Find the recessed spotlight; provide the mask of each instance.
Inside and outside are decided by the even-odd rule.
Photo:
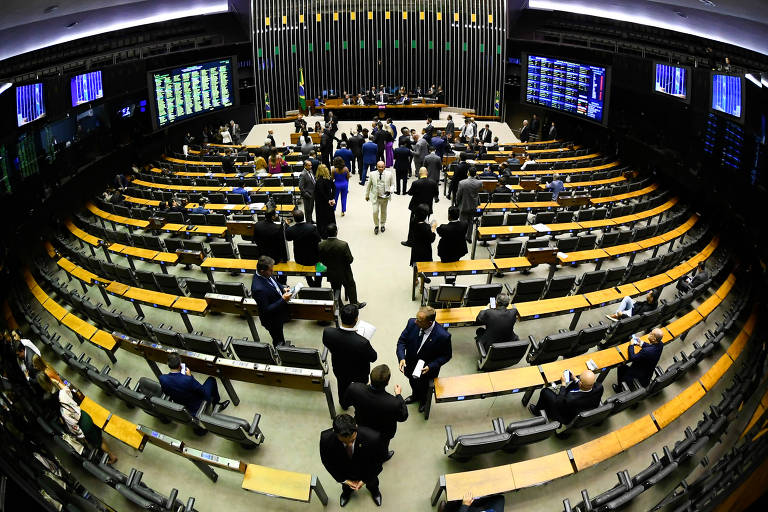
[[[47,14],[49,14],[55,11],[59,8],[59,5],[55,4],[54,4],[44,9],[44,13]]]
[[[65,28],[72,28],[78,24],[79,24],[79,20],[78,22],[77,20],[65,25]]]
[[[716,7],[716,3],[710,0],[700,0],[698,1],[708,7]]]
[[[677,15],[682,18],[687,18],[687,14],[686,14],[682,11],[678,9],[675,9],[674,12]]]

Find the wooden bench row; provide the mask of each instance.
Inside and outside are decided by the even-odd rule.
[[[443,475],[439,480],[432,498],[435,505],[444,489],[449,501],[459,500],[469,491],[475,496],[481,496],[508,492],[546,483],[553,480],[583,471],[633,447],[669,425],[694,405],[717,384],[724,374],[738,359],[743,352],[757,321],[757,314],[755,310],[725,354],[718,359],[701,378],[676,396],[650,413],[622,427],[600,437],[572,448],[537,458],[491,468]]]
[[[179,185],[158,183],[135,179],[132,184],[148,188],[152,188],[173,191],[208,192],[231,192],[236,187],[226,186],[213,186],[191,185]],[[256,187],[244,187],[248,192],[280,193],[280,192],[297,194],[299,191],[299,187],[288,187],[258,186]]]

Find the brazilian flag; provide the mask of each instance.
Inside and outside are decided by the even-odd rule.
[[[265,114],[267,118],[271,118],[271,109],[268,92],[267,94],[266,91],[264,95],[265,107]]]
[[[495,97],[494,110],[494,114],[495,116],[499,116],[500,112],[500,91],[496,91]]]
[[[300,112],[306,112],[307,110],[305,87],[303,71],[303,68],[299,68],[299,84],[298,88],[299,96]]]

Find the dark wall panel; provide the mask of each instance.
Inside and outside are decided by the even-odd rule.
[[[272,117],[278,117],[298,107],[298,68],[303,68],[308,102],[324,90],[355,92],[382,84],[388,87],[404,86],[410,90],[420,84],[425,90],[432,84],[443,85],[448,105],[474,109],[481,115],[493,115],[496,91],[503,92],[501,87],[504,73],[506,6],[505,0],[342,0],[328,1],[308,0],[274,0],[270,2],[254,2],[254,46],[257,99],[269,95]],[[259,117],[264,117],[264,103],[258,102]]]

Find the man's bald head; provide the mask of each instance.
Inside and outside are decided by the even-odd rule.
[[[663,333],[662,329],[658,328],[655,328],[650,334],[648,340],[649,338],[649,342],[654,343],[658,343],[662,342],[663,338]]]
[[[579,386],[582,391],[587,391],[591,390],[596,380],[595,374],[590,370],[585,370],[580,374],[579,379]]]

